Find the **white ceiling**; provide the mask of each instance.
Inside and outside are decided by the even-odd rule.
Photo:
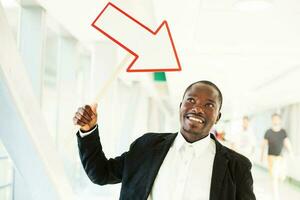
[[[225,113],[235,113],[239,108],[243,114],[300,101],[300,79],[300,38],[300,0],[264,0],[272,3],[271,9],[260,11],[241,11],[236,8],[238,3],[246,0],[191,0],[187,1],[177,0],[119,0],[114,3],[148,26],[155,29],[164,18],[168,21],[171,31],[182,66],[182,72],[167,72],[168,86],[173,98],[179,100],[174,102],[174,106],[178,103],[185,87],[193,81],[204,79],[212,80],[218,84],[225,95]],[[63,27],[82,42],[90,44],[105,38],[90,26],[91,23],[103,8],[108,1],[98,0],[50,0],[37,0],[51,16],[55,18]]]

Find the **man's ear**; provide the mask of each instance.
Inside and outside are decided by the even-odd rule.
[[[222,115],[220,111],[217,118],[217,119],[215,123],[216,124],[220,119]]]

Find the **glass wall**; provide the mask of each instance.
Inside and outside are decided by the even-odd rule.
[[[13,193],[14,177],[13,179],[14,170],[12,162],[9,157],[8,153],[7,153],[3,144],[2,143],[1,138],[0,141],[0,200],[12,200],[13,198]],[[10,29],[13,33],[13,34],[15,41],[17,41],[19,20],[20,14],[20,5],[14,0],[0,0],[0,5],[1,3],[4,9],[4,13],[8,21],[10,28]]]
[[[12,200],[13,198],[13,168],[12,163],[5,149],[0,140],[0,199],[3,200]]]

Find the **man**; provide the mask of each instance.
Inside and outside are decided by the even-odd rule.
[[[254,133],[251,128],[249,122],[249,118],[248,116],[244,116],[242,122],[242,129],[238,135],[236,137],[233,142],[233,149],[245,156],[252,161],[255,148],[255,144],[256,140],[254,134]]]
[[[120,195],[120,200],[184,200],[188,199],[195,200],[254,200],[255,196],[253,192],[253,181],[251,173],[251,164],[249,160],[243,156],[223,146],[216,140],[214,136],[209,134],[212,127],[217,123],[221,116],[222,94],[216,85],[208,81],[199,81],[192,84],[186,89],[179,107],[180,122],[181,126],[179,133],[149,133],[144,135],[133,142],[130,147],[129,151],[115,158],[107,159],[103,151],[98,134],[96,107],[85,106],[78,109],[73,119],[74,124],[82,126],[77,134],[81,160],[84,168],[91,181],[97,184],[102,185],[107,184],[122,183]]]
[[[265,146],[269,145],[268,146],[268,166],[269,172],[272,178],[272,186],[274,198],[275,200],[279,199],[279,181],[284,179],[285,177],[285,164],[282,155],[282,151],[283,147],[287,147],[286,148],[293,157],[293,154],[290,141],[288,139],[286,131],[282,128],[281,121],[281,117],[279,114],[275,113],[272,116],[272,127],[266,131],[262,145],[261,159],[262,163],[264,159],[264,154]]]

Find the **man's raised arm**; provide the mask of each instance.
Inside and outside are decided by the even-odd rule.
[[[122,178],[122,174],[124,162],[124,158],[126,153],[120,156],[113,159],[107,159],[103,151],[98,131],[97,120],[97,103],[92,105],[86,105],[78,109],[73,118],[73,123],[80,126],[80,131],[77,132],[78,145],[79,149],[80,158],[85,171],[92,182],[99,185],[112,184],[121,182]]]

